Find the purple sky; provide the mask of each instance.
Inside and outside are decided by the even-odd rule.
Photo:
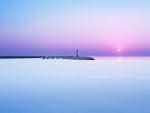
[[[100,55],[106,56],[109,55],[126,55],[141,56],[150,55],[150,2],[147,0],[20,0],[12,0],[14,1],[6,0],[0,0],[0,55],[74,55],[76,49],[79,49],[81,55],[91,55],[89,56]]]

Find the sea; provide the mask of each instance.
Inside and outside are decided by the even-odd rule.
[[[77,60],[35,59],[0,59],[0,113],[150,113],[150,57],[96,57],[95,56],[96,60]]]

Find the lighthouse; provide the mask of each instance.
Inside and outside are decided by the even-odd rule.
[[[79,50],[77,48],[76,53],[76,57],[79,57]]]

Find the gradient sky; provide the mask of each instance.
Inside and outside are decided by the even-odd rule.
[[[81,55],[92,55],[90,56],[99,55],[138,55],[142,56],[146,55],[150,55],[150,0],[0,0],[0,55],[72,55],[75,53],[75,49],[78,48]],[[120,53],[118,49],[121,49]]]

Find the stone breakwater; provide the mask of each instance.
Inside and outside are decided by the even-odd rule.
[[[42,57],[42,59],[64,59],[77,60],[95,60],[95,59],[91,57],[81,56],[44,56],[46,57]]]
[[[25,59],[36,58],[49,59],[64,59],[77,60],[96,60],[94,58],[85,56],[0,56],[0,59]]]

